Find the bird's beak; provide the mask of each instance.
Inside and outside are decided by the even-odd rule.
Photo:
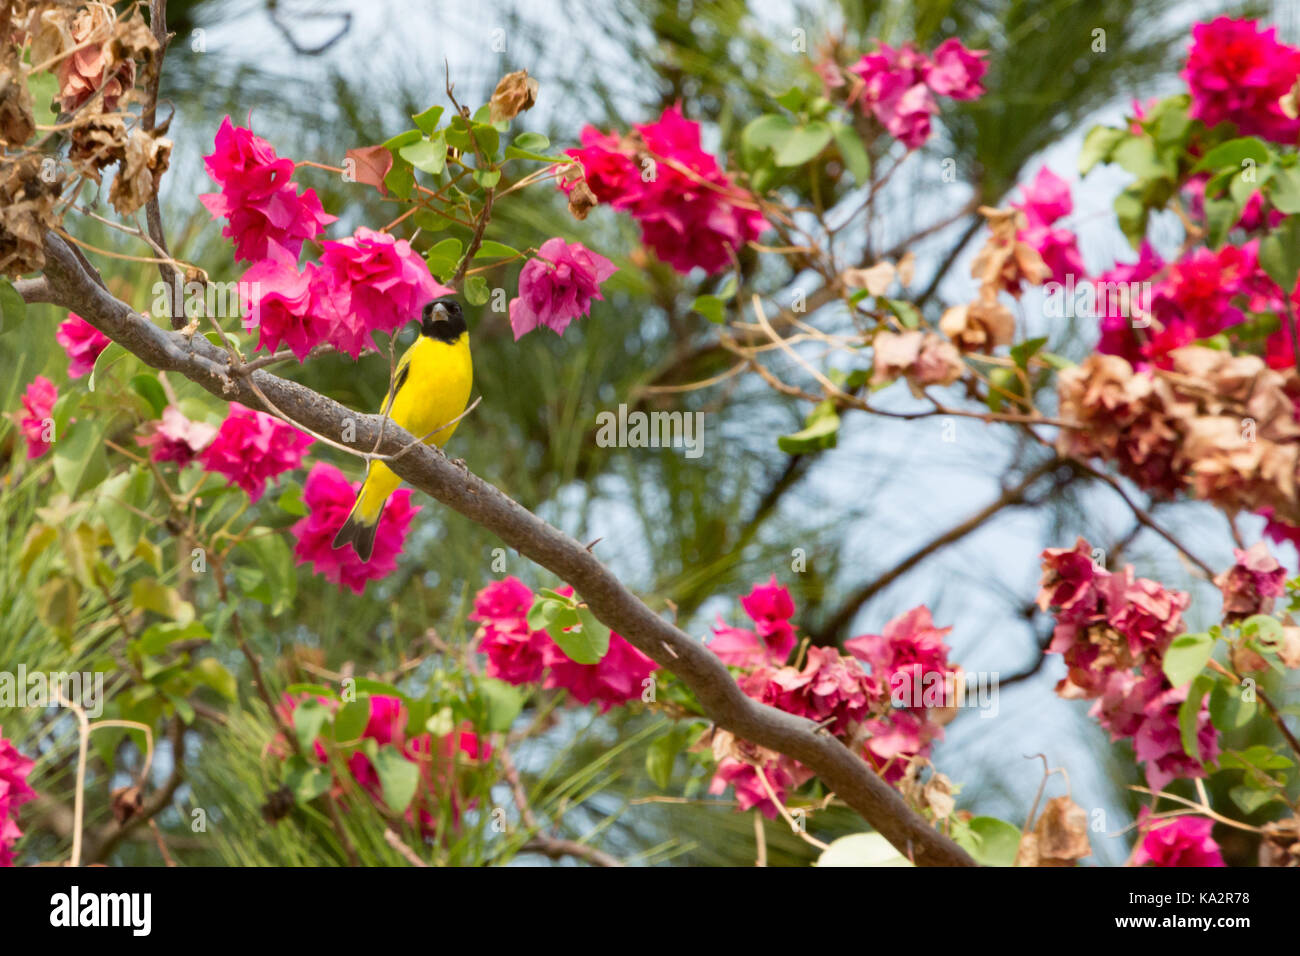
[[[435,317],[435,320],[446,320],[448,317],[448,312],[444,303],[436,303],[431,311]]]

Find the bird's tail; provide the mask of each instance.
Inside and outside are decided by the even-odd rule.
[[[391,474],[383,463],[377,463],[363,484],[348,518],[336,534],[331,546],[336,549],[350,543],[363,562],[368,562],[373,552],[375,537],[384,506],[392,488],[386,488],[386,476],[380,470]]]

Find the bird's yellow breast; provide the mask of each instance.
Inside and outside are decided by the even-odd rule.
[[[468,335],[464,333],[452,344],[424,336],[420,336],[398,363],[398,390],[389,410],[390,418],[416,438],[441,447],[451,437],[459,423],[450,424],[465,410],[472,387],[472,364]],[[400,478],[383,462],[373,461],[355,507],[365,523],[372,524],[377,521],[384,503],[400,483]]]
[[[463,334],[451,345],[422,335],[408,350],[409,360],[402,363],[408,367],[390,411],[391,419],[418,439],[451,422],[465,410],[472,388],[472,363],[467,334]],[[442,447],[455,431],[456,423],[428,437],[427,442]]]

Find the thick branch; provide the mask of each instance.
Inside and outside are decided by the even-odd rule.
[[[761,705],[747,697],[719,659],[702,644],[651,611],[596,558],[582,546],[432,447],[420,444],[390,464],[401,478],[496,534],[505,543],[575,587],[597,618],[685,682],[713,721],[741,737],[801,761],[905,855],[920,865],[975,865],[967,853],[908,808],[901,796],[852,751],[808,720]],[[355,422],[354,448],[369,450],[378,442],[380,454],[394,454],[416,439],[390,422],[381,430],[381,416],[358,414],[306,387],[259,369],[245,376],[229,371],[226,354],[201,336],[188,337],[153,325],[93,282],[60,237],[48,234],[46,271],[48,300],[72,310],[154,368],[181,373],[222,399],[262,408],[258,390],[294,420],[335,441],[342,441],[345,420]]]

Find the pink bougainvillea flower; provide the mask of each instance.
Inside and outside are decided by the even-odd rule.
[[[1127,640],[1130,652],[1135,659],[1143,656],[1151,663],[1158,661],[1174,638],[1184,630],[1181,614],[1190,605],[1190,593],[1169,590],[1159,583],[1145,578],[1128,581],[1119,596],[1120,605],[1112,607],[1108,622]]]
[[[58,397],[57,387],[48,379],[38,375],[29,385],[21,397],[21,401],[26,413],[19,418],[19,426],[27,443],[27,458],[34,459],[42,456],[51,448],[53,409]]]
[[[1050,278],[1055,282],[1066,284],[1072,279],[1079,285],[1086,280],[1086,268],[1077,244],[1077,235],[1069,229],[1042,226],[1031,226],[1017,232],[1017,239],[1037,251],[1050,271]]]
[[[801,669],[788,666],[768,671],[760,693],[753,693],[757,688],[752,684],[746,684],[746,691],[758,699],[788,713],[807,718],[828,728],[834,736],[848,735],[852,728],[866,720],[871,707],[880,696],[880,687],[876,679],[866,673],[854,659],[840,654],[837,648],[814,646],[807,647],[805,663]]]
[[[1277,519],[1272,508],[1262,508],[1258,513],[1266,519],[1264,534],[1272,541],[1279,544],[1290,542],[1300,554],[1300,528]]]
[[[299,360],[303,361],[312,348],[328,339],[331,325],[323,316],[334,314],[320,269],[310,262],[299,272],[295,257],[282,247],[272,247],[267,256],[246,270],[239,283],[246,328],[259,330],[258,348],[273,352],[283,345],[288,347]]]
[[[907,709],[920,709],[922,702],[915,699],[915,688],[923,687],[928,675],[934,673],[948,675],[952,669],[948,662],[949,649],[943,639],[952,629],[935,627],[928,607],[923,605],[904,613],[886,624],[881,635],[864,635],[845,641],[845,648],[855,657],[870,665],[872,674],[894,701],[895,706]]]
[[[789,623],[795,612],[793,601],[787,589],[777,583],[774,574],[767,585],[755,584],[750,593],[740,599],[742,608],[755,624],[758,635],[765,642],[770,657],[780,662],[786,660],[795,643],[795,627]]]
[[[220,187],[220,193],[199,195],[200,201],[214,217],[228,220],[222,234],[234,241],[236,259],[256,262],[267,256],[275,246],[283,247],[296,260],[305,241],[316,238],[336,217],[326,214],[314,190],[308,189],[300,194],[292,181],[294,166],[292,159],[279,159],[270,144],[247,129],[234,126],[227,115],[216,133],[214,153],[205,157],[205,168]]]
[[[270,415],[232,401],[228,416],[211,442],[199,453],[198,458],[206,470],[222,475],[248,493],[254,503],[261,498],[268,480],[299,466],[307,448],[313,442],[310,437]]]
[[[614,706],[624,704],[639,697],[643,690],[643,683],[659,666],[617,634],[611,633],[608,651],[598,663],[590,665],[574,663],[552,640],[544,647],[543,654],[548,672],[544,687],[565,689],[581,704],[597,703],[602,714]]]
[[[986,92],[979,82],[989,68],[984,59],[989,51],[968,49],[958,38],[949,38],[939,45],[931,56],[931,66],[925,77],[926,84],[937,94],[959,100],[974,100]]]
[[[425,262],[411,247],[409,241],[360,226],[353,236],[343,240],[327,240],[322,243],[321,269],[334,295],[333,317],[327,340],[341,351],[355,358],[371,343],[373,332],[391,333],[418,317],[426,303],[442,296],[453,294],[453,290],[437,282],[431,275]]]
[[[1159,791],[1175,778],[1202,778],[1208,775],[1203,763],[1214,761],[1219,753],[1218,732],[1211,722],[1207,701],[1203,703],[1198,716],[1196,738],[1200,759],[1193,758],[1184,750],[1179,721],[1179,710],[1188,693],[1188,686],[1166,689],[1152,699],[1144,708],[1144,719],[1133,737],[1135,755],[1138,761],[1145,764],[1146,779],[1150,788]]]
[[[533,603],[533,592],[515,577],[511,576],[488,585],[479,592],[469,619],[482,624],[478,637],[478,650],[487,656],[486,672],[488,676],[517,685],[539,682],[545,670],[544,649],[551,638],[543,631],[532,631],[527,625],[527,615]]]
[[[292,530],[297,539],[294,550],[297,565],[311,563],[315,572],[341,588],[346,587],[358,594],[363,593],[367,582],[385,577],[395,569],[397,558],[402,552],[412,518],[420,508],[411,504],[411,490],[403,488],[393,493],[384,509],[376,532],[374,549],[369,561],[362,561],[351,548],[333,548],[333,538],[350,513],[359,486],[349,482],[339,469],[327,463],[316,462],[304,483],[302,498],[310,513],[293,525]]]
[[[931,116],[938,113],[938,107],[926,82],[931,66],[930,61],[909,43],[898,49],[882,43],[876,52],[866,54],[850,69],[863,83],[861,105],[863,111],[871,113],[886,130],[909,149],[917,149],[928,140],[931,132]],[[941,75],[941,84],[951,75],[951,71]]]
[[[101,352],[110,344],[111,340],[92,325],[70,311],[68,319],[59,324],[56,334],[56,341],[63,347],[69,358],[68,374],[70,378],[78,378],[88,374],[93,370],[95,361]]]
[[[164,410],[160,420],[150,423],[148,432],[137,439],[137,443],[142,447],[151,449],[150,458],[156,462],[176,462],[181,467],[188,465],[216,436],[217,428],[206,423],[191,421],[176,406],[168,406]]]
[[[897,49],[882,43],[877,51],[866,54],[849,70],[862,80],[861,109],[873,115],[886,130],[909,149],[920,148],[931,136],[931,117],[939,112],[935,94],[961,100],[975,99],[985,92],[979,82],[989,66],[983,60],[988,51],[969,50],[955,37],[942,42],[930,58],[907,43]]]
[[[572,320],[589,315],[592,300],[603,300],[599,286],[618,269],[610,260],[586,249],[581,243],[567,243],[557,236],[542,243],[538,256],[526,262],[519,276],[519,295],[509,303],[510,322],[516,340],[541,325],[561,335]]]
[[[1123,356],[1136,370],[1151,365],[1146,347],[1147,337],[1138,333],[1135,322],[1144,326],[1150,324],[1151,296],[1142,294],[1150,280],[1165,268],[1165,262],[1145,239],[1139,249],[1139,260],[1134,263],[1120,263],[1095,278],[1096,307],[1100,316],[1101,334],[1097,349],[1100,353]]]
[[[907,711],[892,711],[887,719],[870,719],[864,725],[871,735],[864,744],[862,753],[865,759],[881,772],[887,782],[896,783],[903,775],[912,756],[929,756],[931,741],[942,737],[942,727],[920,714]]]
[[[586,126],[580,133],[581,148],[568,149],[567,154],[577,159],[583,170],[583,178],[600,203],[608,203],[619,209],[632,209],[642,197],[645,186],[635,161],[635,151],[616,133],[603,133],[592,126]],[[560,188],[570,193],[577,181],[567,181],[562,177],[557,181]]]
[[[1290,92],[1300,74],[1300,50],[1278,42],[1274,26],[1262,30],[1256,21],[1219,17],[1208,23],[1198,23],[1192,28],[1193,44],[1182,76],[1191,91],[1192,103],[1188,114],[1211,127],[1223,122],[1232,122],[1243,136],[1259,136],[1279,143],[1294,144],[1300,134],[1300,121],[1286,115],[1279,102]]]
[[[1214,578],[1214,582],[1223,595],[1223,612],[1227,620],[1238,620],[1255,614],[1272,612],[1273,599],[1284,595],[1286,572],[1271,555],[1266,544],[1261,540],[1245,550],[1234,549],[1235,565]]]
[[[776,820],[780,811],[776,804],[772,802],[771,793],[784,803],[788,793],[808,780],[811,775],[790,758],[781,756],[758,765],[728,755],[719,761],[709,788],[711,794],[722,794],[729,786],[733,788],[739,811],[756,809],[770,820]],[[760,771],[768,786],[760,778]]]
[[[1132,865],[1137,866],[1151,865],[1159,867],[1226,867],[1220,849],[1211,836],[1214,821],[1206,817],[1181,816],[1170,819],[1156,821],[1142,826],[1142,838],[1132,857]],[[1145,821],[1150,815],[1149,808],[1143,807],[1138,820]]]
[[[586,181],[597,199],[629,213],[640,223],[643,243],[677,271],[687,273],[696,266],[715,274],[731,265],[737,252],[769,227],[753,196],[735,184],[712,155],[702,150],[699,123],[685,119],[677,105],[666,108],[656,122],[635,126],[636,135],[622,138],[587,127],[582,133],[583,147],[567,151],[582,165]],[[560,179],[561,189],[572,190],[574,183]]]
[[[36,794],[28,784],[28,779],[35,762],[18,751],[10,740],[0,737],[0,867],[12,866],[14,862],[13,846],[22,835],[16,821],[18,809],[21,805],[35,798]]]
[[[1074,208],[1069,184],[1045,166],[1040,169],[1032,183],[1022,188],[1024,199],[1018,202],[1012,202],[1011,206],[1024,212],[1030,226],[1050,226],[1059,219],[1070,214]]]

